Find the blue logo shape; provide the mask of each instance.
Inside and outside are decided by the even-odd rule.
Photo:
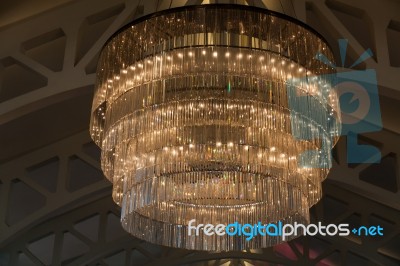
[[[340,99],[340,108],[342,112],[349,113],[353,113],[359,108],[360,104],[360,99],[356,97],[356,94],[349,92],[341,95]]]
[[[316,139],[311,126],[296,122],[305,117],[309,117],[311,121],[315,121],[317,124],[326,125],[325,129],[329,134],[323,139],[321,150],[317,151],[312,150],[304,152],[299,158],[299,165],[303,167],[321,168],[322,167],[331,167],[332,160],[331,158],[332,138],[341,135],[347,135],[347,163],[379,163],[381,158],[381,154],[378,148],[370,145],[362,145],[358,144],[358,134],[363,133],[380,131],[382,128],[382,122],[380,110],[378,90],[375,70],[369,69],[361,71],[357,70],[317,76],[311,82],[325,84],[326,88],[319,88],[321,93],[319,100],[326,99],[332,89],[336,90],[340,101],[342,124],[342,130],[335,129],[334,117],[329,117],[327,125],[326,118],[317,112],[311,112],[309,108],[303,108],[314,104],[316,98],[304,93],[300,95],[296,88],[301,84],[310,83],[308,76],[300,79],[290,79],[287,83],[288,100],[291,113],[292,134],[295,138],[307,140]],[[339,43],[342,65],[344,67],[347,48],[347,40],[341,39]],[[369,48],[349,67],[352,68],[372,56],[372,52]],[[331,67],[337,67],[324,55],[318,52],[316,59]]]

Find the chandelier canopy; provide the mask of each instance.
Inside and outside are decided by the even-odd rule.
[[[328,76],[335,71],[314,58],[319,51],[333,62],[332,53],[327,44],[318,34],[304,24],[284,15],[259,8],[229,5],[203,5],[172,9],[145,17],[118,31],[104,46],[99,60],[90,128],[92,138],[102,150],[101,163],[105,175],[113,184],[113,200],[122,207],[121,221],[124,228],[134,236],[158,244],[181,248],[216,251],[266,247],[280,243],[279,237],[263,236],[259,235],[249,242],[242,236],[207,236],[201,230],[199,236],[188,234],[188,222],[194,218],[198,224],[227,224],[231,223],[254,224],[260,222],[309,223],[309,208],[321,198],[321,183],[330,169],[330,152],[340,132],[340,119],[336,92],[331,90]]]

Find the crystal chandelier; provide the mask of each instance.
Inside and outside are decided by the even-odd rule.
[[[101,149],[101,165],[105,175],[113,184],[113,199],[121,208],[121,222],[125,230],[137,237],[153,243],[180,248],[216,251],[266,247],[280,243],[279,237],[259,236],[248,242],[244,236],[206,236],[201,230],[199,236],[188,235],[188,222],[193,219],[202,224],[227,224],[237,222],[244,224],[256,224],[260,222],[309,223],[309,208],[321,198],[321,183],[330,169],[330,151],[336,141],[340,128],[340,121],[337,95],[330,87],[328,75],[335,71],[314,58],[321,51],[329,60],[334,61],[331,51],[324,40],[309,27],[287,16],[259,8],[230,5],[203,5],[172,9],[147,16],[128,25],[111,37],[102,50],[98,65],[90,128],[91,136]]]

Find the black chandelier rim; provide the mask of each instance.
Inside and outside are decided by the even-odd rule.
[[[332,50],[331,46],[325,37],[315,29],[309,25],[302,21],[298,19],[283,13],[265,8],[239,4],[204,4],[202,5],[193,5],[176,7],[158,11],[148,14],[133,20],[134,21],[129,22],[120,28],[107,39],[102,47],[100,51],[102,51],[113,39],[126,30],[133,26],[150,19],[153,18],[168,14],[175,13],[186,10],[193,10],[209,8],[224,9],[235,9],[240,10],[253,11],[269,15],[289,21],[295,24],[300,26],[314,34],[319,38],[327,45],[330,50]]]

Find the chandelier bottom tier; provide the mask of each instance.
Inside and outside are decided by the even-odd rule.
[[[321,183],[329,171],[331,149],[340,130],[340,120],[336,94],[330,88],[330,80],[326,76],[334,71],[313,58],[321,50],[332,61],[332,54],[324,41],[307,27],[262,9],[227,6],[204,5],[170,10],[144,18],[121,30],[107,42],[100,56],[90,129],[92,138],[102,149],[101,161],[104,174],[113,184],[113,200],[122,207],[121,221],[124,228],[134,236],[158,244],[181,248],[216,251],[266,247],[280,243],[280,238],[258,235],[249,242],[245,236],[209,236],[200,231],[198,236],[188,233],[188,222],[194,218],[197,224],[227,224],[235,222],[246,224],[281,222],[309,224],[309,208],[321,198]],[[321,167],[310,167],[318,162]]]

